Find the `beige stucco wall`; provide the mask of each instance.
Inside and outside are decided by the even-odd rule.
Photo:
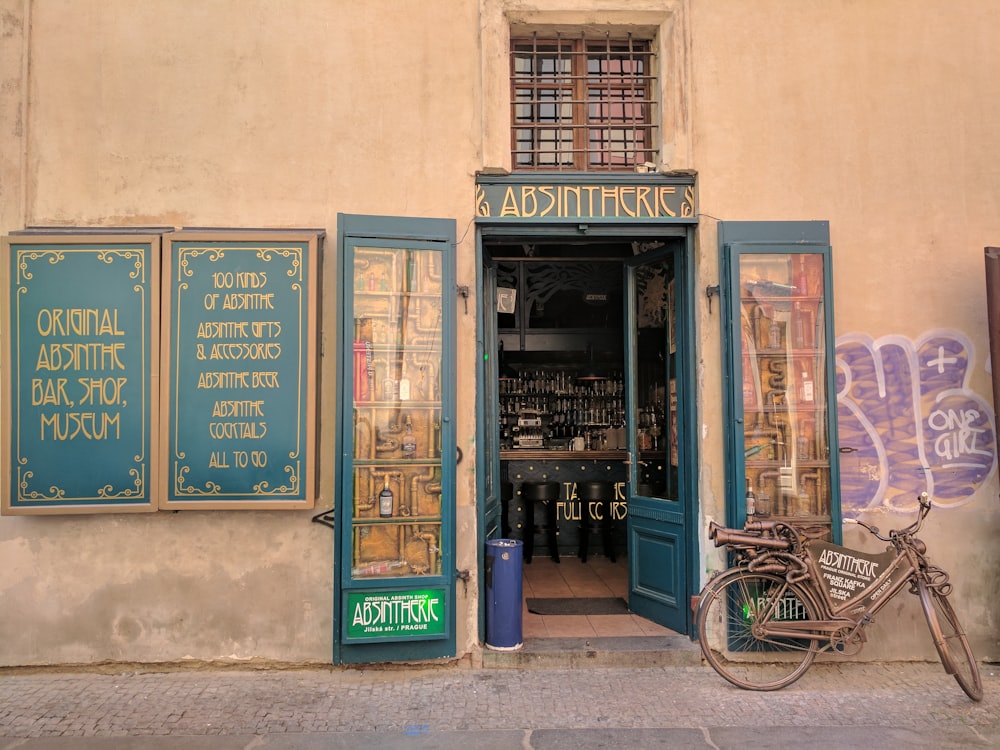
[[[333,506],[336,234],[337,212],[454,218],[458,226],[457,281],[475,290],[473,184],[479,163],[478,14],[476,3],[318,2],[187,0],[159,3],[1,0],[3,82],[0,116],[0,232],[32,225],[138,225],[326,228],[328,235],[323,278],[326,355],[321,362],[320,481],[317,511]],[[0,665],[67,662],[249,659],[328,662],[332,659],[333,531],[310,521],[312,512],[200,512],[0,519]],[[457,568],[476,570],[473,462],[458,466]],[[475,588],[458,586],[458,651],[467,654],[477,641]],[[462,377],[459,388],[458,434],[465,456],[473,456],[474,379]],[[474,372],[475,308],[457,319],[459,372]]]
[[[284,3],[277,0],[176,0],[166,3],[0,0],[0,233],[35,225],[110,225],[321,227],[329,231],[324,278],[322,392],[333,394],[335,238],[337,212],[446,217],[456,219],[458,281],[472,290],[468,316],[458,304],[458,441],[466,456],[457,475],[457,568],[473,570],[473,585],[458,588],[458,653],[476,649],[475,405],[475,233],[472,229],[475,170],[507,163],[504,32],[507,23],[632,23],[657,30],[663,71],[665,161],[674,169],[697,169],[700,205],[696,290],[718,282],[716,220],[830,220],[834,252],[837,333],[917,339],[932,328],[961,331],[978,354],[967,386],[990,404],[982,247],[1000,243],[998,48],[990,43],[1000,12],[993,0],[875,0],[868,2],[817,0],[448,0]],[[0,519],[0,665],[70,662],[247,659],[327,662],[332,657],[332,531],[309,521],[311,512],[199,512]],[[964,505],[934,512],[927,536],[936,561],[954,571],[963,612],[980,656],[998,657],[1000,508],[995,474]],[[719,305],[698,304],[699,518],[724,518]],[[930,657],[925,630],[911,601],[883,617],[864,658]],[[319,510],[333,506],[334,399],[322,399]],[[702,541],[703,577],[721,560]],[[899,514],[872,512],[883,528],[904,520]],[[863,543],[853,529],[845,540]]]
[[[699,175],[700,222],[702,288],[717,281],[716,220],[829,220],[833,250],[837,338],[857,333],[915,341],[932,329],[961,332],[975,348],[967,388],[992,407],[983,248],[1000,242],[1000,58],[993,32],[1000,22],[1000,6],[988,0],[952,3],[935,0],[874,0],[870,2],[698,0],[691,3],[694,159]],[[932,559],[953,573],[959,607],[979,657],[1000,656],[1000,506],[995,472],[964,505],[933,511],[923,535],[930,545]],[[700,402],[704,424],[702,506],[705,517],[722,514],[719,492],[722,466],[721,421],[712,394],[717,379],[718,321],[708,314],[703,320],[704,396]],[[892,611],[882,616],[863,658],[902,658],[918,653],[932,654],[918,607],[909,599],[892,603],[905,616],[898,621]],[[906,515],[876,509],[867,516],[883,530],[910,522]],[[845,530],[845,545],[862,546],[865,533],[853,527]],[[858,470],[845,458],[842,471]]]

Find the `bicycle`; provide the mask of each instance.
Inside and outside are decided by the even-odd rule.
[[[905,587],[918,596],[933,640],[946,672],[952,675],[971,700],[981,701],[983,694],[979,668],[962,627],[948,598],[952,588],[947,572],[926,560],[926,544],[915,537],[932,506],[925,491],[919,497],[918,517],[910,526],[881,535],[875,526],[856,521],[877,538],[890,544],[882,554],[869,554],[808,537],[804,531],[783,520],[750,520],[742,530],[710,524],[709,536],[718,548],[724,546],[735,555],[734,565],[710,581],[701,593],[697,613],[697,627],[703,656],[719,675],[740,688],[763,691],[780,689],[800,678],[823,651],[844,655],[856,654],[867,640],[865,630],[879,611]]]

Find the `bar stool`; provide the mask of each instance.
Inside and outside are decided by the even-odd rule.
[[[514,494],[513,483],[504,479],[501,483],[501,516],[500,520],[501,528],[501,536],[504,538],[510,538],[509,506]]]
[[[560,487],[558,483],[553,481],[527,481],[521,484],[521,493],[524,506],[525,521],[524,538],[524,563],[531,563],[534,544],[536,503],[544,503],[546,511],[546,530],[550,556],[554,562],[560,562],[557,541],[556,501],[558,500]]]
[[[612,562],[616,562],[616,557],[613,538],[613,522],[611,516],[612,502],[614,498],[614,483],[607,481],[584,481],[577,484],[577,496],[581,504],[581,523],[578,552],[581,561],[586,562],[589,546],[591,508],[598,508],[601,521],[602,542],[605,554]]]

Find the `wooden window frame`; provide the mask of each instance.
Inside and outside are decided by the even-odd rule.
[[[511,152],[514,171],[633,171],[657,160],[657,137],[654,63],[654,46],[650,40],[636,40],[629,34],[623,38],[561,35],[542,36],[535,32],[530,36],[512,36],[510,50]]]

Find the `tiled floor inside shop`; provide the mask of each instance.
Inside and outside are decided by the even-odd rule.
[[[549,557],[536,555],[530,564],[523,565],[523,592],[525,601],[530,598],[571,597],[620,597],[628,602],[628,561],[620,556],[615,563],[602,556],[591,556],[585,564],[575,556],[561,555],[561,563],[554,563]],[[527,604],[523,603],[523,637],[531,638],[654,636],[675,635],[675,631],[670,630],[637,615],[629,613],[617,615],[539,615],[528,612]]]

